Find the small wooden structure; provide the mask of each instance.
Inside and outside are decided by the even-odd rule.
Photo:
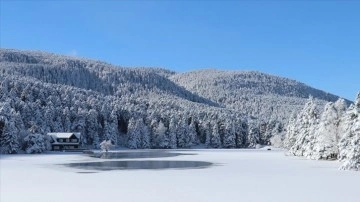
[[[48,133],[48,134],[51,138],[52,149],[53,151],[72,150],[76,150],[80,149],[80,143],[81,133]]]

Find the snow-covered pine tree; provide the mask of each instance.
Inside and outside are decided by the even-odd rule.
[[[128,132],[128,144],[127,144],[130,149],[137,149],[139,144],[140,134],[140,129],[136,127],[138,126],[134,118],[132,118],[129,120],[127,132]]]
[[[177,143],[176,132],[177,134],[176,122],[174,117],[173,115],[170,119],[169,128],[169,146],[172,150],[173,149],[177,148]]]
[[[246,120],[243,120],[239,118],[238,119],[235,125],[236,139],[236,146],[237,148],[241,148],[246,147],[246,142],[248,135],[248,126]]]
[[[225,133],[223,143],[223,147],[226,148],[234,148],[236,144],[235,143],[236,136],[235,135],[235,130],[233,122],[229,122],[231,121],[225,123]]]
[[[298,129],[297,120],[297,116],[294,112],[291,116],[287,125],[286,133],[285,138],[283,144],[284,148],[289,149],[295,144],[296,140],[297,137],[299,132]]]
[[[344,106],[342,105],[343,101],[339,100],[335,104],[330,102],[326,104],[323,112],[320,119],[320,122],[315,134],[316,140],[314,147],[314,154],[309,158],[316,159],[337,159],[339,152],[338,146],[339,140],[339,125],[341,117],[344,112]]]
[[[221,147],[221,143],[219,131],[219,127],[217,122],[213,123],[213,124],[211,136],[211,147],[215,148],[219,148]]]
[[[11,154],[18,153],[18,152],[20,148],[17,132],[18,134],[18,130],[15,125],[15,122],[11,120],[9,122],[4,116],[0,116],[0,131],[1,149],[1,153],[7,153]]]
[[[156,134],[156,130],[158,126],[158,122],[156,116],[155,118],[153,113],[150,117],[150,135],[151,133],[150,138],[150,146],[151,148],[155,148],[157,147],[156,143],[157,144]]]
[[[31,123],[32,127],[29,130],[29,135],[24,138],[25,144],[25,151],[30,154],[31,153],[41,153],[46,150],[46,140],[42,134],[41,133],[41,129],[37,126],[35,122],[33,122]]]
[[[1,153],[10,153],[8,154],[18,153],[19,149],[20,149],[19,136],[18,137],[19,132],[18,128],[16,126],[16,114],[14,110],[10,105],[9,102],[5,102],[4,104],[0,104],[0,135],[1,149]]]
[[[188,127],[186,119],[183,117],[182,116],[180,123],[178,124],[177,131],[177,147],[180,148],[186,148],[187,146],[187,142],[186,140],[187,136],[186,131],[187,133],[187,127]]]
[[[198,138],[195,125],[194,121],[193,119],[188,127],[188,134],[187,134],[189,138],[189,142],[188,147],[199,144]]]
[[[254,148],[255,148],[256,144],[260,143],[259,142],[260,136],[260,131],[258,126],[257,123],[253,122],[252,122],[249,127],[249,134],[246,140],[246,143],[247,147]]]
[[[140,117],[137,121],[138,128],[140,128],[141,134],[140,132],[141,138],[141,143],[140,148],[145,149],[151,148],[150,147],[150,132],[148,126],[145,125],[143,119],[141,118]]]
[[[290,149],[289,152],[294,155],[299,156],[311,157],[313,155],[314,151],[314,146],[316,138],[315,133],[317,129],[319,121],[319,112],[316,104],[314,98],[310,96],[309,100],[308,101],[305,105],[303,109],[300,113],[297,120],[298,130],[298,134],[296,140],[294,144]]]
[[[71,115],[70,111],[68,107],[65,107],[63,110],[62,114],[63,120],[62,119],[63,123],[64,132],[71,132],[71,120],[70,122]]]
[[[54,121],[53,119],[55,110],[52,107],[51,102],[49,106],[45,108],[44,121],[44,133],[46,134],[52,131],[54,131]]]
[[[270,125],[272,121],[273,123],[274,121],[273,119],[269,120],[271,121],[259,120],[258,124],[259,132],[259,139],[258,143],[262,145],[267,145],[269,144],[269,140],[272,134],[271,133]]]
[[[343,163],[340,169],[360,171],[360,94],[359,92],[355,101],[355,104],[351,105],[345,114],[343,120],[342,125],[344,133],[340,141],[339,146],[340,153],[339,154],[339,160]]]
[[[206,121],[207,122],[203,123],[203,126],[205,134],[205,144],[206,148],[212,147],[211,146],[211,133],[210,122]]]
[[[94,109],[92,109],[88,111],[85,122],[86,124],[86,131],[83,138],[82,138],[84,145],[89,144],[93,146],[93,148],[98,148],[100,143],[99,138],[100,140],[99,136],[98,131],[100,127],[97,120],[98,114]],[[70,122],[69,118],[67,117],[65,117],[65,122]],[[68,125],[70,123],[65,123],[65,125]],[[71,132],[66,130],[65,130],[65,132]],[[65,126],[66,128],[69,126]]]
[[[112,144],[116,146],[117,144],[118,146],[118,119],[117,114],[115,110],[112,110],[111,114],[110,115],[110,119],[108,123],[108,132],[109,140],[111,140]]]
[[[167,129],[163,122],[161,121],[160,121],[157,128],[156,129],[154,134],[155,146],[157,148],[168,148],[169,144],[169,141],[166,135]]]

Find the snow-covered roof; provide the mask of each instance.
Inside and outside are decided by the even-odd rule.
[[[78,138],[80,138],[80,133],[48,133],[49,136],[52,136],[58,138],[69,138],[73,135],[74,135]]]
[[[67,146],[75,145],[79,145],[79,142],[74,143],[64,142],[60,142],[54,141],[56,142],[50,143],[55,146],[56,145],[69,145]]]

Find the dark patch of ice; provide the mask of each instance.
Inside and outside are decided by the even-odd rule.
[[[200,169],[207,168],[213,165],[213,163],[202,161],[171,161],[157,160],[155,161],[147,160],[145,161],[111,161],[93,162],[73,163],[65,164],[65,166],[81,169],[88,170],[98,170],[102,171],[117,170],[126,170],[147,169],[151,170],[168,169]]]

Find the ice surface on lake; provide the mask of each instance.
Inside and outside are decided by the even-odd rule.
[[[198,155],[182,155],[171,157],[131,159],[123,159],[127,161],[203,161],[214,163],[214,165],[204,169],[121,170],[103,171],[94,171],[68,167],[62,164],[112,161],[115,159],[99,159],[80,154],[67,154],[19,155],[1,155],[0,166],[0,202],[25,202],[29,201],[44,202],[99,201],[165,201],[204,201],[209,202],[213,201],[280,202],[359,202],[359,193],[360,172],[338,170],[340,163],[333,161],[311,161],[295,157],[285,157],[282,151],[252,150],[184,150],[180,152]]]

